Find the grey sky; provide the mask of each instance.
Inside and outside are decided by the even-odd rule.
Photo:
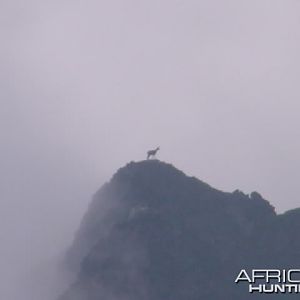
[[[216,0],[90,1],[0,0],[1,39],[0,58],[0,135],[1,139],[0,174],[0,242],[9,246],[3,247],[0,259],[10,267],[14,257],[22,256],[17,264],[28,271],[35,260],[43,260],[45,254],[39,249],[47,249],[48,257],[56,254],[68,243],[94,191],[119,167],[131,160],[145,159],[145,150],[160,145],[159,158],[166,161],[222,190],[231,191],[238,188],[248,193],[256,189],[274,205],[279,212],[299,206],[298,190],[300,170],[299,155],[300,97],[300,2],[295,0],[230,0],[226,1]],[[12,269],[10,277],[15,278],[16,270]]]

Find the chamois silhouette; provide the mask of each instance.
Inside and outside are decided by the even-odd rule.
[[[158,146],[156,149],[147,151],[147,160],[151,158],[151,157],[155,157],[156,154],[159,149],[160,151],[160,149]]]

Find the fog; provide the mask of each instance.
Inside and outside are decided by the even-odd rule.
[[[7,300],[53,299],[69,277],[64,274],[57,275],[55,268],[56,263],[70,243],[93,193],[120,167],[129,161],[144,159],[146,150],[160,146],[159,159],[164,160],[222,190],[231,191],[238,188],[247,193],[257,189],[280,212],[299,206],[298,189],[300,143],[298,137],[300,122],[299,114],[300,40],[300,2],[295,0],[256,0],[248,1],[230,0],[96,1],[0,0],[1,39],[0,56],[0,136],[1,140],[0,173],[0,298]]]

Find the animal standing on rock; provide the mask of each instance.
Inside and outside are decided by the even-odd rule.
[[[156,154],[159,149],[160,151],[160,149],[158,146],[157,148],[153,150],[149,150],[147,153],[147,160],[151,158],[151,157],[155,157]]]

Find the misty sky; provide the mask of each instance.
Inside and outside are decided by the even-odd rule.
[[[11,283],[23,273],[32,271],[33,265],[57,254],[69,243],[92,194],[121,166],[130,161],[144,159],[146,150],[160,146],[159,159],[170,162],[190,175],[195,176],[222,190],[232,191],[238,188],[247,193],[256,190],[271,202],[279,213],[299,206],[300,146],[299,136],[300,90],[300,2],[296,0],[171,0],[86,1],[72,0],[0,0],[0,102],[0,131],[1,145],[0,168],[0,264],[5,267],[1,270],[0,299],[18,300],[10,295]]]

